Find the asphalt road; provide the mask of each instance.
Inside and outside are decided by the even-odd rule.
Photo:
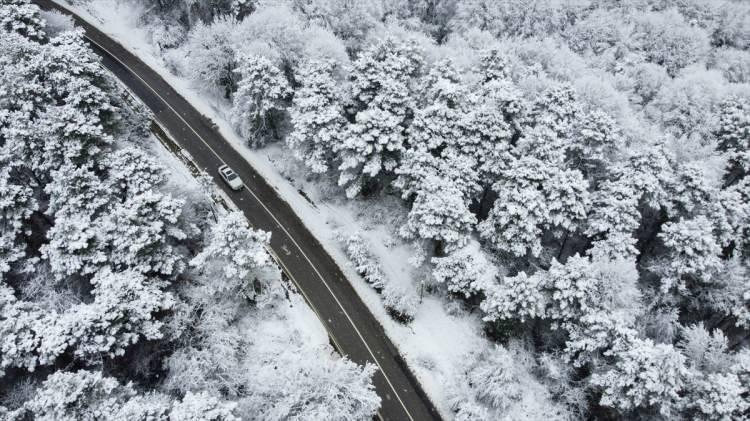
[[[153,70],[119,44],[68,10],[48,0],[32,0],[44,9],[56,9],[73,16],[78,26],[82,27],[93,49],[102,59],[102,64],[118,78],[151,109],[156,119],[169,133],[179,145],[191,154],[196,164],[207,171],[254,226],[272,233],[271,246],[288,277],[295,283],[326,328],[335,347],[350,359],[360,364],[373,363],[378,369],[374,377],[375,389],[383,401],[379,416],[384,420],[441,420],[439,415],[402,359],[379,323],[369,311],[337,265],[290,207],[258,173],[220,134],[208,119],[202,115]],[[248,186],[239,192],[229,190],[218,176],[217,168],[225,163],[234,169]]]

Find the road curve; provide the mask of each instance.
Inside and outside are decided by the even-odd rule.
[[[302,293],[325,327],[334,345],[341,353],[359,364],[374,363],[378,369],[374,377],[375,389],[383,401],[379,415],[382,420],[414,421],[441,420],[440,416],[421,388],[381,326],[363,303],[336,263],[307,229],[292,209],[259,174],[221,135],[209,120],[201,114],[152,69],[115,41],[69,10],[49,0],[31,0],[44,10],[55,9],[72,16],[78,26],[84,29],[86,37],[93,49],[102,58],[102,64],[127,86],[153,113],[155,118],[170,134],[179,145],[190,153],[198,166],[206,170],[254,226],[272,233],[271,247],[277,256],[284,271]],[[247,188],[237,192],[228,189],[218,176],[216,169],[225,163],[233,168],[245,182]]]

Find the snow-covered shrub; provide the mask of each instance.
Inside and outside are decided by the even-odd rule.
[[[386,277],[380,265],[370,251],[367,243],[358,232],[345,239],[346,250],[347,254],[354,264],[357,271],[372,287],[381,293],[386,307],[393,317],[405,322],[411,321],[416,314],[419,300],[412,288],[399,285]]]
[[[379,264],[374,259],[370,253],[367,244],[360,234],[356,233],[346,239],[346,250],[349,257],[353,262],[358,273],[363,276],[366,281],[375,289],[381,291],[388,282]]]
[[[591,382],[602,389],[601,404],[616,408],[626,414],[639,408],[643,409],[656,408],[662,416],[669,417],[677,414],[684,404],[682,394],[688,374],[685,357],[671,345],[655,344],[650,340],[635,340],[626,349],[610,352],[616,359],[615,364],[608,372],[593,374]]]
[[[381,293],[383,298],[383,302],[386,308],[393,317],[400,321],[407,323],[414,319],[417,313],[417,309],[419,304],[419,299],[412,289],[400,286],[392,282],[385,285]]]

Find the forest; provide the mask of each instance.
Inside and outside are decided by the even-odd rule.
[[[213,184],[203,183],[190,186],[174,182],[166,165],[157,159],[148,129],[148,115],[126,99],[122,88],[106,73],[78,30],[58,32],[33,5],[24,0],[3,0],[0,4],[0,270],[0,420],[233,421],[243,419],[274,420],[313,419],[346,420],[372,418],[381,403],[371,382],[373,366],[362,367],[303,341],[289,319],[288,288],[266,247],[270,235],[251,228],[242,213],[223,211],[211,201]]]
[[[416,248],[409,261],[427,275],[427,293],[445,298],[480,318],[482,332],[491,344],[466,358],[450,385],[449,417],[456,420],[736,420],[750,417],[750,3],[738,0],[127,0],[142,10],[139,21],[171,70],[226,106],[235,131],[254,149],[279,144],[324,191],[367,209],[396,200],[398,238]],[[140,398],[168,419],[329,419],[325,408],[337,408],[339,419],[368,419],[379,405],[368,381],[372,369],[341,361],[300,360],[296,363],[345,391],[333,396],[316,381],[300,385],[299,397],[278,396],[291,389],[272,375],[264,386],[237,369],[258,360],[251,354],[236,356],[217,376],[214,365],[226,362],[207,349],[234,347],[237,314],[258,316],[279,282],[278,268],[257,248],[267,239],[235,217],[206,225],[206,200],[184,202],[163,190],[161,169],[124,139],[141,138],[144,124],[117,102],[116,91],[74,32],[46,36],[37,11],[22,0],[2,0],[0,52],[4,74],[0,76],[1,216],[0,268],[3,284],[0,319],[2,368],[14,381],[2,387],[9,413],[49,414],[60,384],[96,391],[80,408],[113,403],[121,411],[145,408],[130,402]],[[380,295],[392,318],[408,325],[418,310],[416,295],[391,283],[361,236],[350,232],[345,247],[358,272]],[[222,251],[230,240],[258,250],[239,268],[223,275],[227,286],[211,291],[205,277],[228,263]],[[268,402],[279,398],[288,409],[311,393],[323,394],[307,412],[274,413]],[[179,418],[187,410],[223,413],[216,418]],[[537,396],[534,406],[518,405],[524,396]],[[172,372],[191,373],[190,379],[174,379]]]
[[[475,353],[455,381],[450,415],[459,420],[532,419],[743,419],[750,407],[747,346],[750,291],[748,272],[750,193],[750,5],[742,1],[704,0],[471,0],[363,1],[327,0],[251,1],[150,3],[142,18],[167,62],[210,94],[226,98],[235,128],[254,148],[279,141],[321,184],[333,179],[339,194],[363,205],[398,196],[405,211],[398,235],[421,248],[417,262],[430,270],[430,289],[480,313],[486,334],[497,346]],[[361,274],[381,292],[393,315],[408,323],[415,300],[400,300],[354,236],[347,247]],[[538,408],[519,414],[513,402],[537,390],[545,391]]]

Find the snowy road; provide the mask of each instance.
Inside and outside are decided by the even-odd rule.
[[[77,26],[84,28],[95,52],[102,57],[102,64],[134,92],[152,111],[156,119],[193,158],[197,164],[208,172],[255,227],[272,232],[271,246],[285,271],[305,297],[326,328],[335,347],[350,359],[360,364],[373,363],[379,368],[374,379],[377,391],[383,400],[380,417],[385,420],[428,420],[440,418],[380,325],[367,309],[334,261],[306,228],[290,207],[277,193],[218,132],[213,125],[162,79],[157,73],[120,45],[75,15]],[[223,162],[232,167],[245,181],[247,188],[237,192],[229,190],[219,178],[216,170]],[[34,0],[43,9],[55,8],[69,14],[70,12],[48,0]]]

